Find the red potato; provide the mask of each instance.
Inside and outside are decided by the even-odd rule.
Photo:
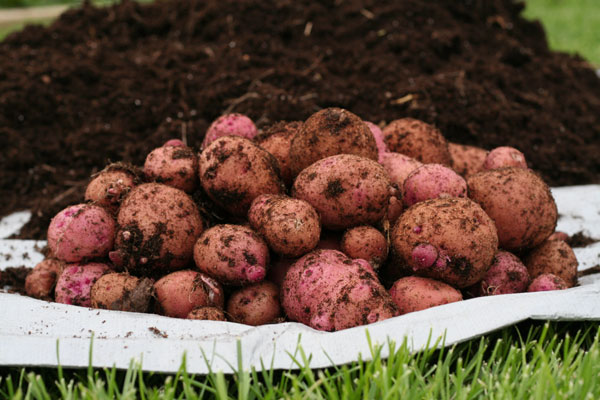
[[[49,248],[56,258],[66,262],[78,262],[86,259],[106,256],[113,245],[115,233],[115,222],[113,218],[103,207],[87,204],[79,204],[68,207],[57,214],[50,223],[47,235]]]
[[[491,150],[484,160],[483,169],[489,170],[507,167],[527,168],[527,165],[524,154],[517,149],[509,146],[502,146]]]
[[[143,170],[147,181],[153,181],[165,184],[184,191],[191,194],[196,188],[198,183],[198,161],[196,156],[192,149],[186,146],[168,146],[164,145],[151,151],[146,158]]]
[[[467,197],[467,185],[465,180],[459,175],[451,169],[440,164],[425,164],[416,169],[405,179],[403,187],[403,202],[408,207],[419,202],[440,197]]]
[[[391,188],[388,176],[382,166],[373,160],[349,154],[340,154],[323,159],[316,162],[301,172],[296,179],[292,188],[292,196],[310,203],[319,213],[323,227],[334,230],[339,230],[358,225],[367,224],[375,224],[385,216],[389,201]]]
[[[201,153],[199,163],[199,172],[201,184],[209,197],[219,206],[235,216],[245,217],[253,200],[261,194],[284,194],[285,186],[279,175],[279,166],[276,158],[266,151],[247,139],[233,136],[226,136],[218,139],[213,142]]]
[[[296,175],[305,168],[321,159],[338,154],[351,154],[375,160],[379,157],[375,139],[367,125],[356,115],[344,109],[338,108],[326,108],[310,116],[304,123],[302,128],[292,139],[290,150],[290,164],[293,174]]]
[[[538,175],[530,170],[521,168],[508,167],[478,173],[469,177],[467,181],[469,197],[481,205],[487,214],[494,220],[498,233],[500,248],[511,251],[517,251],[534,247],[540,244],[554,232],[558,215],[557,208],[549,188]]]
[[[389,295],[379,282],[371,266],[365,260],[352,260],[342,253],[334,250],[318,250],[305,255],[290,267],[283,282],[281,293],[282,307],[289,318],[323,331],[335,331],[361,325],[377,322],[397,315],[397,308]]]
[[[156,299],[158,303],[159,313],[171,317],[182,318],[186,318],[192,310],[198,307],[209,306],[217,307],[223,309],[224,305],[224,296],[222,287],[218,282],[207,275],[200,272],[188,270],[183,270],[171,273],[163,277],[154,284]]]
[[[154,295],[153,281],[147,278],[140,279],[125,273],[107,273],[99,278],[93,285],[91,289],[91,307],[95,308],[121,311],[125,311],[145,313],[149,310],[150,303]]]
[[[223,310],[219,308],[210,306],[203,306],[195,308],[187,315],[186,319],[199,320],[228,321]]]
[[[206,133],[202,144],[202,148],[206,148],[211,143],[220,137],[229,136],[237,136],[249,139],[254,138],[258,132],[256,127],[253,121],[245,115],[236,113],[222,115],[212,122]]]
[[[436,163],[451,166],[452,161],[448,148],[448,143],[439,130],[433,126],[422,121],[410,118],[405,118],[394,120],[383,129],[384,138],[390,152],[402,153],[423,163]]]
[[[549,291],[556,290],[563,290],[569,288],[566,282],[559,277],[552,274],[543,274],[538,276],[532,281],[527,290],[529,292]]]
[[[390,179],[391,183],[401,190],[403,187],[405,179],[415,170],[424,164],[411,157],[398,153],[388,152],[382,154],[380,162],[384,168]]]
[[[524,264],[514,254],[504,251],[499,251],[494,257],[493,262],[485,276],[480,282],[476,284],[474,292],[478,295],[483,296],[516,293],[520,293],[526,291],[530,282],[529,274]]]
[[[561,240],[566,242],[569,240],[569,236],[567,233],[559,231],[555,231],[547,240]]]
[[[378,151],[379,156],[377,161],[381,162],[383,154],[388,152],[388,150],[384,137],[383,133],[380,127],[373,123],[369,121],[364,121],[367,126],[371,132],[375,140]]]
[[[344,234],[341,241],[341,249],[346,255],[353,259],[365,259],[376,271],[382,263],[387,259],[388,251],[388,244],[385,236],[379,231],[373,227],[369,226],[360,226],[347,230]]]
[[[280,174],[282,179],[287,186],[292,185],[294,176],[292,172],[290,164],[290,148],[292,139],[296,133],[300,131],[303,123],[299,121],[291,122],[279,122],[272,126],[264,133],[256,137],[254,141],[264,149],[274,156],[278,161],[280,169]]]
[[[271,282],[266,281],[244,287],[234,292],[228,300],[226,309],[229,317],[232,321],[248,325],[256,326],[274,323],[281,317],[281,309],[279,297],[279,287]]]
[[[155,183],[147,183],[135,187],[124,200],[118,214],[117,220],[119,227],[115,242],[115,250],[108,255],[116,266],[127,270],[134,275],[151,276],[161,276],[170,271],[185,267],[192,258],[193,246],[203,230],[204,224],[196,205],[189,195],[182,191],[166,185]]]
[[[399,310],[400,315],[463,300],[462,293],[449,285],[432,279],[413,276],[398,279],[389,291],[392,298]]]
[[[543,274],[552,274],[562,279],[568,287],[573,287],[577,282],[577,273],[578,261],[571,247],[565,242],[561,240],[547,240],[532,250],[525,258],[525,264],[531,277],[535,278]]]
[[[262,281],[266,276],[269,259],[269,251],[267,245],[261,237],[250,228],[238,225],[225,224],[212,227],[203,233],[194,246],[194,259],[197,267],[203,272],[225,284],[240,285]]]
[[[460,288],[471,286],[483,278],[491,264],[498,247],[498,239],[493,222],[478,204],[467,198],[439,198],[418,203],[404,212],[396,222],[390,233],[391,244],[398,259],[394,268],[404,270],[399,272],[407,272],[411,270],[416,274],[443,281],[455,287]]]
[[[248,219],[252,228],[263,236],[271,249],[278,254],[290,257],[298,257],[309,252],[315,248],[320,238],[321,228],[319,216],[313,207],[308,202],[281,195],[274,195],[266,194],[258,197],[254,200],[249,210]]]
[[[53,292],[57,281],[65,265],[65,263],[57,259],[51,258],[42,261],[35,266],[28,274],[25,281],[25,290],[27,295],[39,299],[50,300],[53,296]]]
[[[105,208],[111,212],[116,213],[122,200],[126,195],[139,181],[137,174],[133,168],[121,163],[114,163],[109,165],[102,171],[92,176],[92,179],[86,189],[84,197],[86,201]]]
[[[59,303],[75,305],[85,307],[91,307],[91,289],[95,282],[102,276],[112,271],[108,265],[100,263],[90,263],[86,264],[71,264],[66,266],[57,280],[55,292],[55,301]]]
[[[458,144],[449,142],[448,145],[449,150],[452,161],[452,166],[455,171],[463,177],[467,177],[483,170],[483,164],[488,153],[488,151],[478,147]]]

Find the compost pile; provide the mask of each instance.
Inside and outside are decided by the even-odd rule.
[[[112,159],[141,164],[149,151],[175,136],[198,148],[209,123],[225,111],[248,114],[261,129],[280,120],[303,120],[322,107],[339,106],[378,123],[409,116],[435,124],[450,141],[490,148],[505,144],[523,150],[530,166],[553,186],[600,182],[600,80],[584,59],[550,51],[541,24],[521,18],[522,5],[508,0],[481,1],[346,1],[180,0],[141,5],[128,1],[110,8],[83,7],[65,13],[49,28],[31,26],[0,43],[0,188],[0,216],[26,207],[34,210],[34,217],[21,233],[22,238],[44,238],[50,218],[67,205],[79,202],[90,176]]]

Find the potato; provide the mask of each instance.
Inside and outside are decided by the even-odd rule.
[[[181,270],[169,274],[163,277],[154,284],[158,306],[158,312],[163,315],[179,318],[186,318],[193,309],[204,306],[214,306],[222,309],[224,306],[224,296],[222,287],[219,283],[207,275],[200,272],[188,270]]]
[[[449,141],[448,146],[452,162],[452,166],[455,171],[463,177],[467,177],[483,170],[483,164],[486,157],[487,157],[488,151],[478,147],[458,144],[450,142]]]
[[[146,180],[159,182],[192,194],[196,188],[198,183],[198,160],[192,149],[186,146],[168,146],[164,145],[151,151],[146,158],[143,169]]]
[[[212,122],[206,133],[202,143],[202,148],[206,148],[211,143],[220,137],[229,136],[237,136],[249,139],[254,138],[257,134],[257,129],[253,121],[245,115],[237,113],[224,114]]]
[[[55,301],[59,303],[75,305],[85,307],[91,307],[91,289],[94,283],[103,275],[107,273],[112,272],[108,265],[100,263],[89,263],[87,264],[69,264],[63,270],[56,283],[55,296]]]
[[[223,310],[216,307],[208,306],[204,306],[195,308],[187,315],[186,319],[199,320],[227,321]]]
[[[121,311],[127,311],[144,313],[148,311],[150,303],[154,295],[153,280],[146,278],[141,279],[125,273],[107,273],[99,278],[94,284],[91,289],[91,307],[96,308]]]
[[[556,231],[550,236],[549,236],[547,240],[561,240],[566,242],[569,240],[569,236],[567,233],[560,231]]]
[[[35,266],[28,274],[25,281],[25,290],[27,295],[38,299],[49,300],[53,297],[53,293],[57,280],[65,265],[65,263],[55,258],[50,258],[42,261]]]
[[[274,195],[266,194],[258,197],[254,200],[249,210],[248,219],[252,228],[263,236],[271,249],[278,254],[290,257],[298,257],[309,252],[315,248],[320,238],[321,228],[319,216],[313,207],[308,202],[281,195]]]
[[[378,161],[381,162],[383,154],[388,152],[387,146],[385,142],[383,132],[379,126],[369,121],[364,121],[367,126],[371,132],[375,140],[378,151]]]
[[[524,154],[515,148],[507,146],[501,146],[503,147],[498,147],[491,150],[484,160],[483,169],[488,170],[496,169],[506,167],[510,167],[527,168],[527,165]]]
[[[281,308],[279,298],[279,287],[271,282],[266,281],[244,287],[234,292],[228,300],[226,309],[230,319],[234,322],[255,326],[268,324],[277,322],[277,319],[281,317]]]
[[[400,315],[454,302],[463,300],[461,292],[446,284],[432,279],[413,276],[398,279],[389,290],[391,296],[398,308]]]
[[[338,154],[352,154],[378,161],[378,152],[375,139],[368,127],[358,116],[344,109],[338,108],[327,108],[310,116],[305,122],[301,130],[293,137],[290,148],[290,164],[293,174],[296,175],[305,168],[319,160]]]
[[[245,217],[253,200],[261,194],[281,194],[285,192],[285,186],[279,175],[279,166],[276,158],[266,151],[247,139],[233,136],[226,136],[218,139],[213,142],[201,153],[199,161],[199,172],[201,184],[209,197],[219,206],[235,216]]]
[[[388,152],[382,154],[380,162],[391,180],[389,181],[399,189],[402,190],[406,178],[415,170],[424,164],[411,157],[398,153]]]
[[[79,204],[68,207],[57,214],[50,222],[47,235],[49,248],[56,258],[66,262],[78,262],[88,258],[105,257],[113,246],[115,231],[115,222],[113,218],[103,207],[87,204]]]
[[[397,259],[396,269],[410,269],[417,274],[443,281],[455,287],[462,288],[472,285],[484,277],[497,251],[498,239],[493,222],[478,204],[467,198],[439,198],[418,203],[404,212],[396,222],[390,233],[390,240]]]
[[[302,257],[289,268],[283,283],[281,293],[282,308],[290,319],[308,325],[317,330],[332,331],[377,322],[397,315],[397,308],[391,298],[377,279],[372,267],[365,260],[352,260],[342,253],[334,250],[316,250]]]
[[[485,276],[481,281],[475,285],[474,292],[480,296],[495,295],[515,293],[520,293],[526,291],[530,282],[529,274],[524,264],[514,254],[504,251],[499,251],[494,257],[493,262]]]
[[[552,274],[543,274],[538,276],[532,281],[527,290],[529,292],[560,290],[567,289],[569,286],[559,277]]]
[[[339,230],[353,226],[365,224],[375,224],[385,216],[391,189],[389,179],[382,166],[376,162],[366,158],[347,154],[342,154],[329,157],[318,161],[302,171],[296,179],[292,188],[292,196],[310,203],[320,215],[322,226],[329,229]]]
[[[440,164],[425,164],[414,170],[404,181],[402,198],[405,205],[408,207],[419,202],[440,197],[467,197],[467,185],[465,180],[451,169]]]
[[[448,148],[448,143],[439,130],[433,126],[422,121],[410,118],[405,118],[394,120],[383,129],[384,138],[390,152],[402,153],[423,163],[436,163],[451,166],[451,157]]]
[[[139,179],[134,168],[121,163],[114,163],[109,165],[103,170],[92,176],[92,179],[86,189],[84,197],[86,201],[105,208],[112,213],[116,213],[122,200],[125,196],[135,185],[139,183]]]
[[[347,230],[344,234],[341,241],[341,250],[352,259],[365,259],[376,271],[382,263],[387,259],[388,251],[388,245],[386,237],[379,231],[373,227],[369,226],[360,226]]]
[[[275,157],[278,161],[280,169],[280,174],[282,179],[287,186],[292,185],[294,176],[292,172],[290,164],[290,148],[292,139],[297,132],[301,129],[303,123],[299,121],[291,122],[279,122],[272,126],[264,133],[254,138],[256,143]]]
[[[212,227],[203,233],[197,241],[194,247],[194,259],[197,267],[203,272],[226,284],[239,285],[258,282],[265,278],[269,261],[269,253],[267,245],[259,235],[249,228],[237,225],[224,224]]]
[[[558,215],[556,205],[548,187],[539,176],[530,170],[521,168],[510,167],[480,172],[469,177],[467,181],[469,197],[481,205],[487,214],[494,220],[498,233],[500,248],[511,251],[519,251],[523,249],[532,248],[540,244],[554,232]]]
[[[571,247],[565,242],[561,240],[547,240],[532,250],[525,258],[525,263],[531,277],[535,278],[543,274],[552,274],[562,279],[568,287],[573,287],[577,282],[577,273],[578,261]]]
[[[147,183],[135,187],[124,200],[118,214],[117,220],[119,227],[115,242],[115,250],[108,255],[116,266],[126,269],[134,275],[151,276],[160,276],[170,271],[185,267],[192,258],[193,247],[197,239],[203,231],[204,223],[194,202],[185,192],[166,185],[155,183]]]

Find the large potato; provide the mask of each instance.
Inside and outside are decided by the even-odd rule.
[[[439,130],[433,126],[422,121],[411,118],[404,118],[393,121],[383,129],[385,141],[390,151],[404,154],[413,158],[423,163],[436,163],[450,166],[452,162],[448,147],[448,143]]]
[[[566,283],[567,287],[573,287],[577,282],[577,273],[578,261],[571,247],[565,242],[561,240],[546,240],[530,252],[525,259],[524,262],[531,277],[533,279],[543,274],[552,274],[560,278]]]
[[[478,147],[458,144],[450,142],[449,141],[448,146],[452,161],[452,166],[455,171],[464,177],[467,177],[483,170],[483,165],[488,152],[484,149]]]
[[[386,213],[391,188],[388,176],[382,166],[375,161],[362,157],[346,154],[339,154],[318,161],[302,171],[295,180],[292,190],[292,196],[306,201],[314,207],[321,217],[321,222],[324,228],[339,230],[353,226],[367,224],[374,224],[381,220]]]

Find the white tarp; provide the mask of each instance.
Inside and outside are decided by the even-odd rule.
[[[187,353],[187,371],[194,373],[207,373],[209,368],[230,372],[239,365],[238,353],[244,368],[270,366],[279,369],[295,368],[292,356],[300,343],[306,355],[312,358],[311,367],[323,367],[356,361],[361,353],[363,359],[370,359],[370,350],[366,332],[367,328],[372,343],[386,344],[391,339],[400,344],[405,337],[413,350],[423,348],[431,338],[435,339],[445,334],[445,345],[464,341],[529,318],[549,320],[600,320],[600,273],[581,277],[578,287],[562,291],[505,295],[471,299],[397,317],[374,324],[333,333],[320,332],[294,322],[256,327],[226,322],[181,320],[154,315],[97,310],[46,302],[13,294],[0,293],[0,365],[39,366],[57,366],[59,361],[65,367],[88,367],[91,337],[94,336],[92,362],[93,366],[127,368],[132,359],[142,363],[142,368],[149,371],[176,372],[181,365],[182,355]],[[572,234],[582,231],[588,236],[600,239],[600,184],[552,189],[560,214],[557,230]],[[42,257],[38,250],[45,242],[0,239],[0,269],[19,265],[34,266]],[[584,270],[600,264],[600,242],[581,248],[574,249],[580,264],[579,269]],[[11,234],[27,216],[14,216],[12,222],[0,221],[0,234]],[[383,356],[388,355],[388,346],[383,347]]]

